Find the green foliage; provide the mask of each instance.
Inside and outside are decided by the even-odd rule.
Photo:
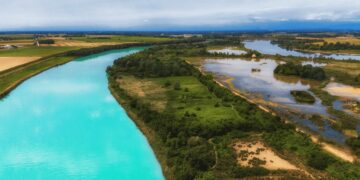
[[[308,159],[307,163],[309,166],[319,170],[325,170],[333,160],[330,156],[322,152],[318,151],[313,151]]]
[[[274,71],[275,74],[286,75],[290,75],[299,76],[303,78],[305,78],[317,80],[324,80],[326,77],[325,72],[322,68],[318,67],[314,67],[311,65],[306,65],[302,66],[301,64],[295,64],[291,62],[289,62],[285,64],[281,64],[276,67]]]
[[[356,137],[358,138],[350,138],[346,140],[346,144],[349,145],[357,156],[360,156],[360,137]]]
[[[179,81],[175,82],[174,87],[173,85],[174,90],[181,90],[181,87],[179,82],[177,82]]]
[[[166,159],[168,167],[173,170],[175,179],[220,179],[239,178],[268,175],[271,171],[258,167],[253,168],[241,167],[236,164],[236,157],[233,150],[230,146],[232,139],[244,137],[245,133],[264,133],[263,138],[267,144],[281,152],[291,152],[313,168],[335,174],[335,172],[329,171],[340,161],[325,153],[306,136],[296,132],[293,125],[286,124],[278,117],[262,111],[258,107],[231,93],[231,91],[215,83],[211,75],[204,75],[197,69],[184,61],[184,57],[202,56],[207,54],[204,44],[179,44],[177,45],[155,46],[144,51],[118,60],[108,70],[110,84],[117,94],[126,100],[125,107],[136,113],[159,137],[159,141],[164,143],[167,154]],[[152,110],[150,105],[142,102],[141,97],[132,97],[115,82],[117,78],[125,75],[131,75],[155,82],[167,89],[167,104],[166,109],[160,112]],[[349,170],[338,174],[339,177],[349,173]],[[307,66],[304,70],[304,74],[309,73]],[[255,161],[254,164],[261,164],[261,161]],[[180,88],[174,88],[178,82]],[[185,89],[180,91],[175,89]]]
[[[275,40],[271,43],[275,43],[284,48],[288,49],[292,49],[313,50],[324,50],[328,51],[349,50],[360,50],[360,45],[352,44],[348,43],[350,42],[344,43],[337,42],[335,43],[329,43],[323,40],[319,39],[306,39],[286,38]]]
[[[260,167],[249,168],[247,167],[236,167],[233,171],[235,177],[238,178],[242,178],[250,176],[263,176],[268,175],[270,171],[264,168]]]
[[[52,39],[43,39],[45,40],[40,40],[38,41],[40,45],[41,44],[55,44],[55,41]]]
[[[307,103],[311,104],[315,103],[315,99],[309,92],[305,91],[303,91],[291,90],[290,92],[293,97],[294,97],[297,102],[303,103]]]
[[[67,51],[76,50],[80,48],[78,47],[74,47],[66,46],[62,47],[46,46],[36,47],[38,46],[27,46],[29,47],[24,47],[13,49],[6,50],[4,51],[0,51],[0,57],[26,57],[30,56],[35,57],[40,57],[52,55],[59,53],[62,53]]]

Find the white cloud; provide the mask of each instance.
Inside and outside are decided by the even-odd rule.
[[[12,0],[10,1],[0,0],[1,7],[0,16],[2,19],[0,22],[0,30],[19,28],[54,27],[79,26],[94,27],[125,28],[151,26],[185,26],[220,25],[239,24],[253,22],[279,21],[290,20],[319,20],[342,21],[358,21],[360,16],[360,1],[356,0],[319,0],[315,1],[311,0],[259,0],[255,1],[251,0],[184,0],[180,1],[170,0],[63,0],[59,1],[45,0]]]

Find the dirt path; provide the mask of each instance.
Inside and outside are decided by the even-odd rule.
[[[218,162],[218,153],[216,149],[216,145],[213,143],[213,139],[209,139],[209,141],[208,141],[213,147],[213,149],[215,153],[215,163],[211,168],[213,169],[217,166]]]

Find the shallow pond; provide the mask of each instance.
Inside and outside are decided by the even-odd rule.
[[[255,50],[263,54],[275,55],[278,54],[284,56],[288,56],[290,55],[294,56],[312,58],[321,56],[327,58],[332,58],[338,60],[346,60],[351,59],[356,60],[360,60],[360,55],[356,55],[336,54],[327,54],[313,53],[309,53],[301,52],[293,50],[289,50],[282,48],[275,44],[272,44],[270,40],[256,40],[254,41],[245,41],[243,42],[246,48],[250,49]]]
[[[116,59],[142,50],[144,48],[128,48],[130,49],[117,50],[77,59],[71,62],[44,72],[26,81],[13,91],[4,99],[0,101],[0,179],[132,179],[164,180],[160,166],[153,152],[146,139],[124,110],[116,101],[108,90],[108,84],[105,69]]]
[[[327,108],[321,104],[321,100],[317,98],[315,104],[304,104],[296,102],[292,95],[290,93],[291,90],[302,90],[307,91],[312,94],[309,90],[310,84],[303,82],[296,78],[292,78],[281,76],[274,76],[273,72],[279,62],[267,59],[259,60],[226,59],[218,60],[207,59],[203,67],[207,71],[220,75],[234,78],[233,82],[234,86],[242,91],[255,95],[260,95],[262,99],[279,104],[281,105],[275,108],[282,112],[287,109],[303,114],[320,114],[328,117]],[[327,122],[324,127],[320,128],[313,122],[299,116],[290,119],[292,119],[300,124],[309,127],[309,128],[322,134],[326,137],[342,143],[346,138],[339,132],[331,128]]]

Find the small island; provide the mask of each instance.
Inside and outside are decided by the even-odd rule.
[[[306,91],[293,90],[289,92],[292,93],[290,94],[294,97],[297,102],[302,103],[313,104],[315,103],[315,99],[310,93]]]

